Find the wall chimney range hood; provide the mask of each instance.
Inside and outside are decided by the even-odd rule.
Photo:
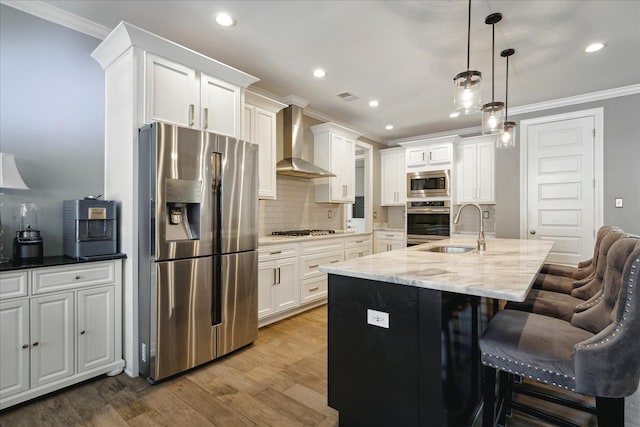
[[[283,140],[284,144],[283,151],[283,159],[276,164],[276,174],[312,179],[319,178],[335,177],[336,175],[310,163],[302,159],[301,155],[304,143],[303,136],[303,108],[297,105],[293,104],[283,110],[283,119],[284,131]]]

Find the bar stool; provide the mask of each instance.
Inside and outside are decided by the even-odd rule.
[[[589,306],[583,307],[586,301],[600,293],[607,264],[607,259],[610,249],[617,240],[629,235],[619,231],[610,231],[603,236],[599,245],[599,250],[598,255],[593,257],[596,261],[596,265],[594,269],[594,273],[588,281],[582,282],[568,294],[561,292],[555,292],[547,290],[535,289],[531,290],[524,302],[508,302],[504,308],[526,311],[530,312],[558,318],[569,322],[574,314],[575,310],[581,311]],[[572,279],[560,278],[570,281]]]
[[[572,317],[571,323],[559,319],[538,314],[515,310],[502,310],[492,319],[480,340],[481,360],[484,367],[483,391],[484,401],[483,427],[495,426],[495,394],[496,372],[519,375],[539,382],[596,398],[596,409],[599,426],[624,426],[624,398],[636,392],[640,377],[640,239],[636,235],[618,239],[609,250],[603,281],[603,292],[597,303]],[[497,421],[504,422],[504,411],[510,408],[509,395],[501,392]]]

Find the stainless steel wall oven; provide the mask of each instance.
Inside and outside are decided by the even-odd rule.
[[[407,246],[413,246],[450,237],[450,201],[409,201],[407,204]]]

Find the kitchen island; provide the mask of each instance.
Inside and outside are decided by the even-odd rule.
[[[464,238],[446,240],[351,260],[343,263],[322,266],[320,270],[329,273],[328,346],[328,404],[339,411],[341,426],[376,425],[429,426],[450,426],[471,425],[480,407],[480,370],[478,348],[478,338],[492,314],[495,299],[523,301],[553,244],[549,241],[498,239],[488,240],[486,252],[477,252],[475,239]],[[465,253],[441,253],[428,251],[437,246],[469,247]]]

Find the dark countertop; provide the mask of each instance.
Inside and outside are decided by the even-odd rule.
[[[12,261],[0,264],[0,272],[19,270],[26,269],[47,267],[78,264],[80,263],[95,262],[109,260],[126,258],[126,254],[121,253],[105,255],[95,259],[77,259],[66,256],[52,256],[44,257],[41,261],[26,263],[20,263]]]

